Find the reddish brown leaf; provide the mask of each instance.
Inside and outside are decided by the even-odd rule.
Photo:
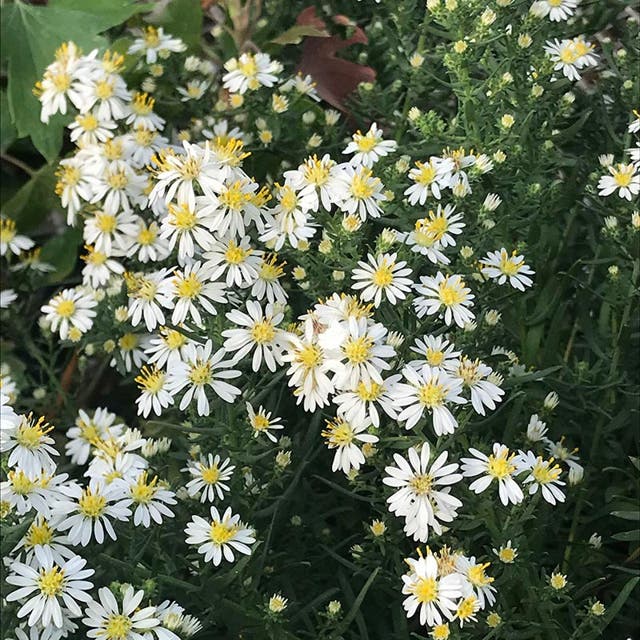
[[[348,61],[335,56],[337,52],[353,44],[366,44],[368,40],[363,30],[355,25],[353,36],[345,40],[336,35],[325,38],[306,37],[302,48],[303,54],[297,70],[302,74],[311,76],[316,84],[317,91],[321,98],[339,110],[346,112],[345,101],[361,82],[373,82],[376,76],[375,71],[370,67]],[[315,7],[311,6],[303,10],[298,16],[296,23],[300,25],[309,25],[321,30],[326,29],[326,24],[315,12]],[[335,24],[345,26],[352,26],[350,19],[343,15],[336,15],[332,19]]]

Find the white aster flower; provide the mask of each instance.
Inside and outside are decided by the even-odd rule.
[[[231,463],[230,457],[223,460],[218,455],[209,454],[205,457],[201,456],[198,460],[189,460],[186,467],[182,471],[188,472],[194,478],[187,483],[186,488],[189,496],[196,497],[201,491],[200,502],[214,502],[217,498],[223,501],[225,492],[229,492],[230,488],[227,483],[230,479],[235,468]]]
[[[167,408],[174,403],[172,394],[167,391],[168,376],[165,372],[154,366],[151,368],[143,367],[135,380],[141,392],[140,396],[135,400],[138,407],[138,414],[146,418],[153,411],[155,415],[161,415],[163,409]]]
[[[112,120],[104,119],[100,119],[90,111],[86,113],[77,115],[72,123],[68,125],[70,132],[70,139],[80,147],[104,142],[113,137],[113,130],[117,128],[117,124]]]
[[[536,274],[529,266],[524,263],[524,256],[517,254],[515,249],[510,256],[504,247],[497,251],[489,252],[485,258],[479,261],[483,266],[482,273],[489,278],[496,279],[498,284],[501,285],[508,281],[514,288],[524,291],[526,287],[532,286],[533,282],[529,276]]]
[[[254,54],[245,52],[238,58],[231,58],[223,65],[227,72],[222,77],[224,88],[233,93],[244,94],[247,90],[254,91],[261,86],[272,87],[278,79],[277,75],[282,68],[265,53],[258,53]]]
[[[409,178],[415,182],[405,190],[404,195],[408,196],[409,204],[414,205],[419,204],[423,206],[430,194],[438,200],[441,198],[441,191],[449,186],[454,168],[454,162],[449,158],[444,159],[432,156],[428,163],[424,164],[420,162],[416,162],[416,167],[409,171]]]
[[[128,49],[128,54],[133,55],[139,53],[143,53],[147,64],[151,65],[156,63],[159,55],[162,58],[166,57],[170,52],[182,52],[186,50],[186,44],[180,39],[164,33],[163,28],[148,25],[143,29],[131,31],[137,36]]]
[[[548,430],[545,422],[542,421],[537,414],[532,414],[527,425],[526,436],[529,441],[534,442],[542,441]]]
[[[350,422],[361,423],[368,419],[377,429],[380,425],[380,416],[377,405],[392,419],[397,419],[397,412],[394,406],[395,402],[394,391],[395,385],[402,379],[398,373],[383,380],[379,383],[372,380],[367,381],[361,380],[349,390],[344,391],[334,396],[333,401],[338,407],[337,411]]]
[[[268,439],[275,443],[277,439],[275,434],[270,431],[282,430],[284,427],[280,424],[281,418],[277,417],[272,418],[272,412],[267,411],[260,405],[257,412],[248,401],[246,405],[249,423],[253,431],[254,439],[262,434],[266,435]]]
[[[134,481],[129,482],[124,494],[124,498],[119,504],[134,509],[133,516],[134,527],[141,525],[146,528],[150,527],[152,519],[156,524],[162,524],[164,518],[173,518],[174,514],[168,505],[176,505],[175,494],[158,482],[157,475],[149,480],[147,471],[143,471]]]
[[[345,165],[337,165],[330,157],[328,153],[319,158],[315,155],[309,157],[297,169],[287,171],[283,174],[287,183],[297,190],[310,186],[314,189],[316,198],[312,210],[317,211],[321,203],[325,211],[330,211],[333,205],[337,203],[337,191],[338,179]]]
[[[457,555],[455,565],[456,571],[465,577],[478,601],[479,608],[483,609],[487,606],[492,606],[496,600],[494,594],[497,590],[492,585],[494,578],[487,575],[486,570],[490,565],[490,563],[477,563],[474,555],[469,558],[461,555]]]
[[[382,212],[380,205],[387,200],[384,190],[384,186],[379,178],[375,177],[370,169],[365,166],[342,165],[336,178],[333,193],[339,207],[345,214],[357,215],[363,223],[368,218],[379,218]]]
[[[554,505],[565,501],[565,496],[561,488],[565,483],[559,479],[562,472],[558,464],[554,464],[554,459],[545,460],[541,457],[530,451],[524,452],[521,451],[516,462],[518,469],[517,473],[521,473],[528,472],[528,476],[524,479],[523,484],[529,484],[529,494],[534,495],[540,488],[543,498],[549,503]]]
[[[436,277],[422,276],[419,283],[413,286],[419,295],[412,301],[418,318],[439,313],[443,315],[445,323],[449,326],[453,323],[462,328],[468,323],[472,322],[475,316],[469,309],[473,304],[474,297],[460,275],[454,275],[446,276],[438,270]]]
[[[9,419],[5,421],[3,416],[3,420],[0,426],[0,452],[11,452],[7,462],[10,467],[17,467],[31,476],[39,474],[42,470],[52,472],[56,469],[56,464],[51,456],[59,455],[54,447],[55,441],[48,434],[55,428],[46,423],[44,417],[34,418],[31,414],[21,416],[18,422]]]
[[[209,315],[217,315],[217,310],[213,303],[223,304],[227,302],[226,294],[226,288],[224,283],[209,280],[212,274],[206,262],[203,266],[199,261],[186,266],[181,270],[175,270],[172,279],[173,288],[171,293],[173,297],[175,305],[170,322],[177,326],[190,317],[197,326],[202,326],[202,318],[198,306],[202,308]]]
[[[203,258],[212,270],[212,278],[216,278],[225,273],[227,287],[245,287],[253,284],[257,279],[262,260],[263,251],[254,249],[251,245],[251,240],[249,236],[243,236],[239,242],[232,238],[215,240],[210,250],[203,254]]]
[[[18,234],[14,220],[4,217],[0,218],[0,255],[5,256],[8,251],[18,256],[22,251],[30,250],[35,244],[31,239],[26,236]]]
[[[41,310],[45,317],[46,321],[50,323],[51,330],[54,332],[59,330],[60,336],[63,340],[67,339],[72,328],[82,333],[86,333],[93,326],[93,319],[96,315],[94,308],[98,304],[96,300],[78,288],[74,289],[65,289],[52,298],[47,305],[42,306]]]
[[[538,0],[531,6],[530,11],[537,16],[542,17],[547,17],[553,22],[567,21],[573,15],[578,5],[579,0]]]
[[[426,335],[421,338],[417,338],[410,350],[420,355],[421,359],[409,362],[408,366],[418,370],[426,364],[435,368],[440,368],[446,371],[452,371],[456,366],[461,353],[460,351],[455,351],[455,345],[451,343],[441,336]]]
[[[377,258],[368,253],[368,262],[358,261],[358,267],[353,270],[353,278],[356,282],[351,287],[356,290],[362,289],[360,296],[365,302],[373,300],[374,307],[379,307],[382,301],[383,294],[388,301],[394,305],[400,300],[404,300],[413,283],[411,279],[407,277],[411,274],[412,270],[406,267],[406,261],[396,262],[397,254],[381,254]]]
[[[384,140],[382,131],[378,129],[377,124],[374,121],[365,135],[359,130],[352,135],[352,140],[347,146],[343,152],[345,154],[354,154],[349,162],[355,166],[362,166],[370,168],[382,157],[384,157],[396,151],[397,143],[392,140]]]
[[[52,557],[54,563],[60,565],[76,555],[73,551],[68,548],[70,543],[67,537],[58,533],[53,523],[41,515],[37,515],[31,523],[25,534],[12,551],[12,555],[24,551],[25,554],[24,559],[25,563],[31,566],[37,565],[37,559],[35,556],[35,549],[38,547],[44,548],[51,553]]]
[[[632,201],[640,192],[640,174],[637,166],[633,163],[627,164],[619,163],[609,167],[608,170],[611,175],[603,175],[598,182],[599,196],[607,196],[617,191],[619,197]]]
[[[346,475],[353,469],[357,471],[366,459],[357,443],[367,443],[372,444],[379,441],[379,437],[367,433],[371,423],[367,420],[359,424],[346,421],[343,416],[338,416],[335,420],[326,422],[326,427],[321,434],[325,439],[327,446],[330,450],[335,449],[334,459],[332,465],[332,471],[342,470]]]
[[[185,354],[184,349],[191,341],[185,334],[178,330],[162,326],[159,330],[158,335],[149,339],[149,347],[145,348],[145,353],[148,357],[149,364],[154,364],[161,369],[166,367],[169,371],[174,363],[184,360]]]
[[[460,379],[464,388],[469,388],[471,393],[471,402],[474,409],[480,415],[485,415],[485,407],[494,410],[497,403],[501,402],[504,392],[500,387],[489,379],[492,373],[492,369],[477,359],[472,360],[464,355],[458,362],[456,368],[452,370],[451,375]]]
[[[127,284],[128,306],[128,317],[133,327],[138,326],[143,320],[148,331],[152,331],[157,326],[163,326],[166,321],[163,309],[172,309],[174,305],[172,298],[172,283],[168,269],[162,269],[158,271],[135,274],[125,274],[125,280]]]
[[[80,410],[74,426],[68,429],[66,434],[67,440],[65,447],[66,455],[70,457],[72,463],[83,466],[88,461],[92,446],[96,446],[97,443],[113,438],[118,438],[125,426],[121,423],[115,423],[116,415],[105,408],[96,408],[91,417],[84,410]]]

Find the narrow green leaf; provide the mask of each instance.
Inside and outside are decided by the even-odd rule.
[[[340,624],[335,630],[331,637],[332,638],[338,638],[349,626],[354,619],[359,610],[366,595],[376,578],[380,570],[380,567],[376,567],[370,575],[356,598],[352,607]]]

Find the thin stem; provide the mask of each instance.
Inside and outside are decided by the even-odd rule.
[[[7,162],[17,167],[31,177],[34,175],[35,171],[31,167],[21,160],[9,154],[5,153],[0,153],[0,160]]]

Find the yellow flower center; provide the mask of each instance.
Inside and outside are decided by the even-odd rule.
[[[268,429],[270,425],[270,420],[264,415],[258,412],[252,420],[252,427],[257,431],[264,431]]]
[[[430,211],[430,218],[425,224],[424,228],[427,233],[437,241],[442,238],[448,229],[448,222],[445,216],[436,216]]]
[[[261,263],[259,275],[261,279],[267,282],[273,282],[280,278],[284,273],[283,267],[285,263],[277,264],[277,256],[273,254]]]
[[[143,36],[145,44],[148,48],[155,48],[159,45],[160,41],[159,35],[157,30],[154,26],[149,26],[145,28],[145,32]]]
[[[358,385],[355,392],[362,401],[366,401],[370,402],[376,400],[381,394],[383,388],[382,385],[372,381],[368,384],[362,380]]]
[[[354,438],[354,434],[351,425],[344,421],[340,420],[339,422],[327,422],[327,429],[322,432],[322,436],[327,439],[328,443],[336,447],[342,447],[347,446],[353,442]]]
[[[516,554],[514,550],[510,547],[504,547],[499,550],[499,558],[501,562],[507,563],[511,563],[515,560]]]
[[[55,564],[51,569],[47,570],[41,569],[39,578],[37,580],[37,584],[42,594],[48,597],[58,597],[63,591],[65,580],[64,570]]]
[[[515,263],[512,259],[505,251],[501,255],[499,268],[505,275],[512,276],[518,273],[521,267],[521,263]],[[515,252],[512,256],[515,257]]]
[[[306,161],[303,168],[304,179],[309,183],[318,186],[324,185],[328,180],[330,173],[330,165],[324,163],[314,155],[314,156]]]
[[[212,374],[210,362],[202,362],[198,361],[192,365],[189,374],[189,379],[195,386],[202,386],[212,381]]]
[[[145,366],[141,369],[141,374],[135,378],[135,381],[138,385],[140,389],[155,395],[164,387],[165,373],[155,367],[151,369]]]
[[[510,476],[515,470],[515,465],[511,462],[512,457],[508,457],[508,450],[506,450],[495,458],[493,454],[488,457],[487,472],[490,476],[499,480]]]
[[[112,97],[114,92],[114,84],[107,79],[97,81],[95,88],[95,92],[97,97],[101,100],[106,100]]]
[[[419,603],[428,603],[433,602],[437,599],[438,593],[438,586],[436,580],[433,578],[419,578],[416,583],[412,586],[412,590]]]
[[[479,372],[479,360],[472,361],[465,357],[461,362],[457,371],[458,377],[462,379],[463,383],[468,386],[472,386],[480,380],[481,376]]]
[[[55,193],[59,196],[61,195],[66,187],[72,187],[78,184],[80,180],[80,171],[78,168],[71,166],[65,166],[58,169],[55,174],[59,179],[55,186]],[[2,227],[0,227],[0,239],[2,236]]]
[[[80,437],[87,442],[92,442],[100,438],[98,428],[91,422],[86,424],[84,421],[80,420],[77,425],[80,430]]]
[[[322,363],[324,353],[318,345],[309,344],[304,346],[296,351],[296,360],[308,371],[313,369]]]
[[[459,619],[464,620],[469,618],[475,613],[477,601],[476,597],[472,595],[464,599],[459,605],[457,611],[457,615]]]
[[[59,72],[61,73],[53,74],[50,78],[57,92],[61,93],[66,91],[70,88],[71,84],[71,79],[70,75],[65,72]]]
[[[186,203],[178,206],[169,205],[169,213],[171,217],[171,224],[175,227],[183,231],[193,229],[197,223],[197,218],[194,211],[192,211]]]
[[[45,520],[38,524],[38,521],[34,521],[31,525],[25,537],[25,546],[29,548],[34,547],[37,545],[48,545],[53,538],[54,532]]]
[[[348,340],[344,345],[343,348],[344,353],[350,363],[355,364],[360,364],[364,362],[369,358],[373,344],[373,341],[368,337],[364,336],[357,338]]]
[[[633,173],[633,167],[625,167],[624,165],[620,165],[618,169],[614,170],[612,174],[615,182],[619,187],[628,187],[631,182]]]
[[[165,329],[164,332],[163,339],[165,343],[170,350],[175,350],[180,348],[186,344],[188,339],[183,334],[178,331],[171,329]]]
[[[377,142],[376,137],[369,133],[364,136],[359,130],[353,137],[360,152],[368,152],[372,150],[376,145]]]
[[[452,284],[450,284],[446,281],[439,285],[439,301],[446,306],[452,306],[457,305],[463,302],[465,298],[462,288],[464,287],[464,282],[459,278]]]
[[[136,334],[130,333],[125,333],[118,341],[118,345],[121,350],[126,351],[131,351],[138,346],[138,338]]]
[[[259,344],[268,343],[274,339],[275,335],[275,329],[269,320],[264,319],[255,323],[250,331],[253,341]]]
[[[157,235],[158,230],[156,225],[153,222],[149,227],[143,226],[139,232],[137,237],[137,241],[140,245],[145,246],[151,245],[155,242]]]
[[[486,586],[490,584],[494,581],[494,578],[489,577],[485,574],[485,570],[491,563],[486,563],[482,564],[475,565],[469,569],[468,574],[468,578],[472,585],[477,586]]]
[[[72,300],[62,299],[57,303],[56,311],[59,316],[63,318],[70,318],[74,313],[76,309],[75,304]]]
[[[437,174],[437,170],[431,164],[425,165],[419,162],[416,162],[416,166],[418,167],[419,171],[414,179],[417,183],[423,186],[431,184],[434,180]]]
[[[40,417],[34,424],[30,416],[23,418],[15,436],[16,441],[22,446],[29,449],[34,449],[39,446],[43,437],[54,428],[44,421],[44,417]]]
[[[443,623],[437,625],[433,627],[432,635],[434,640],[448,640],[450,636],[450,631],[448,623]]]
[[[239,246],[231,239],[224,255],[226,261],[230,264],[236,265],[242,263],[252,253],[252,249],[245,249]]]
[[[371,197],[374,192],[374,188],[377,183],[377,179],[371,179],[372,175],[371,171],[367,169],[364,169],[357,173],[353,176],[350,188],[353,196],[357,199],[366,199]]]
[[[237,181],[218,197],[220,202],[226,207],[234,211],[240,211],[246,202],[248,202],[251,198],[249,194],[245,194],[242,189],[243,184],[241,181]]]
[[[14,221],[10,219],[0,219],[0,242],[7,244],[12,241],[16,234],[16,226]]]
[[[88,113],[84,115],[79,115],[75,118],[80,127],[86,131],[93,131],[97,129],[99,124],[97,119],[92,113]]]
[[[112,233],[116,229],[117,225],[117,220],[116,216],[103,212],[98,212],[95,217],[96,225],[101,232],[106,233]]]
[[[133,100],[130,105],[132,110],[139,115],[147,115],[151,113],[153,109],[155,101],[152,97],[145,93],[136,93]]]
[[[548,4],[552,7],[558,7],[562,5],[564,1],[565,0],[548,0]]]
[[[100,634],[106,640],[127,640],[129,637],[129,632],[133,625],[131,619],[127,616],[120,614],[112,614],[108,618],[103,630]]]
[[[201,474],[203,481],[207,484],[211,485],[215,485],[218,481],[220,477],[220,471],[215,464],[210,467],[206,467],[203,465],[201,465]]]
[[[197,297],[201,292],[203,285],[194,273],[190,273],[187,277],[179,276],[174,279],[175,288],[178,296],[184,298],[189,298],[189,299]]]
[[[572,44],[570,44],[561,48],[559,52],[559,60],[565,64],[573,64],[577,60],[579,56]]]
[[[140,279],[138,286],[135,293],[136,297],[144,300],[150,302],[154,299],[157,292],[157,284],[151,280],[147,279]]]
[[[441,365],[445,358],[445,353],[440,350],[436,350],[430,347],[428,347],[426,351],[426,359],[429,365],[437,367]]]
[[[103,150],[106,159],[111,161],[116,160],[122,158],[123,152],[123,145],[121,140],[107,140],[104,145]]]
[[[147,475],[144,471],[140,476],[135,485],[132,486],[130,491],[131,497],[135,503],[142,504],[147,504],[151,502],[157,490],[156,484],[157,482],[157,477],[155,477],[147,484]]]
[[[78,509],[80,513],[86,517],[92,518],[94,519],[100,517],[105,511],[107,504],[105,497],[99,494],[94,494],[88,486],[83,492],[78,504]]]
[[[539,460],[533,468],[532,470],[532,474],[537,483],[542,484],[547,484],[557,480],[561,474],[561,469],[557,464],[552,466],[549,462]]]
[[[210,537],[214,544],[221,545],[225,544],[235,536],[236,532],[236,526],[230,526],[222,522],[212,522],[210,532]]]
[[[185,180],[192,180],[200,175],[201,163],[200,159],[196,158],[190,158],[186,159],[179,170],[181,177]]]
[[[11,470],[8,474],[8,478],[14,492],[19,495],[27,495],[36,487],[36,483],[29,478],[22,470],[16,472]]]
[[[107,177],[107,182],[110,187],[115,190],[122,190],[128,185],[129,181],[128,177],[125,171],[121,170],[111,174]]]
[[[438,406],[442,406],[446,397],[447,391],[444,385],[430,382],[423,385],[418,388],[418,399],[420,403],[428,408],[432,408]]]
[[[254,59],[250,54],[246,54],[245,60],[240,60],[238,64],[238,69],[243,76],[250,78],[256,75],[258,70],[256,63]]]
[[[372,282],[376,287],[384,288],[390,285],[393,281],[393,264],[388,264],[385,260],[375,270],[372,275]]]
[[[146,147],[150,146],[157,136],[157,132],[146,129],[144,127],[140,127],[135,130],[134,135],[136,142],[139,146]]]
[[[417,495],[422,496],[429,494],[431,490],[433,479],[429,474],[423,474],[414,476],[410,482],[410,486]]]

